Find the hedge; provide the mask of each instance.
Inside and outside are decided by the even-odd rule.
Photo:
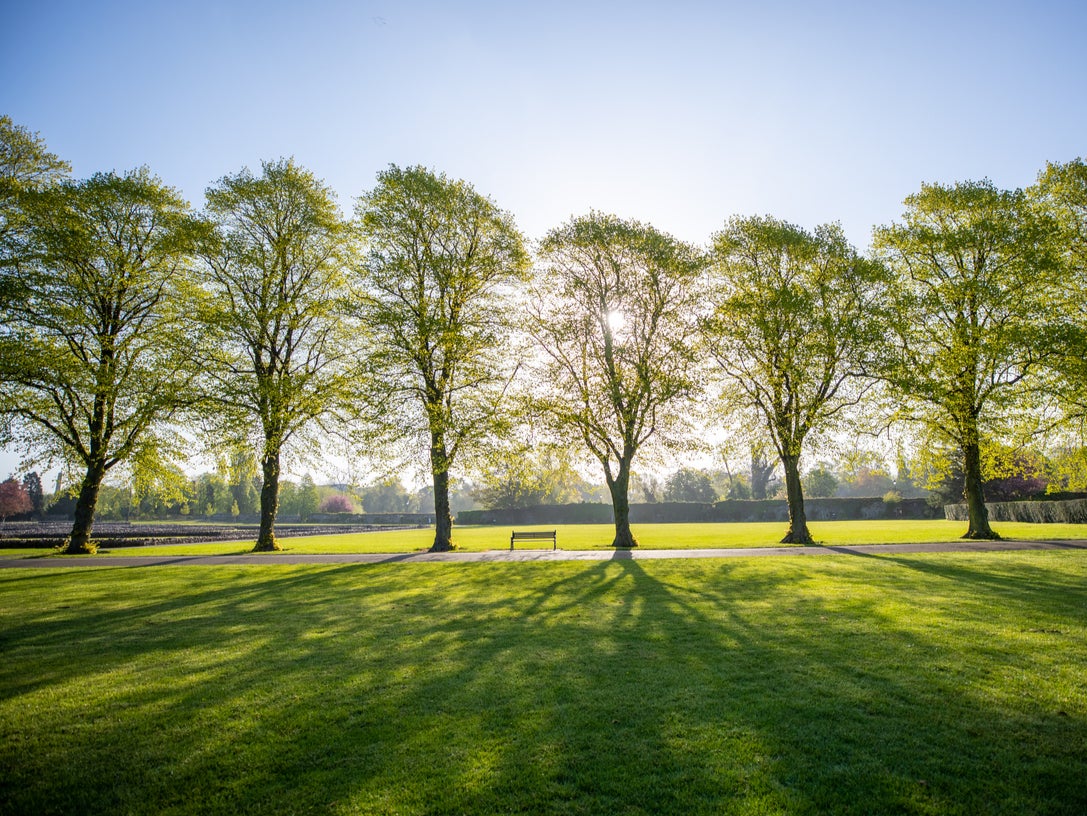
[[[631,503],[630,518],[632,523],[668,523],[788,521],[787,502],[779,500],[728,500],[715,503]],[[491,525],[602,524],[613,522],[612,505],[599,503],[572,504],[491,510],[465,510],[456,515],[458,524]],[[916,519],[938,518],[942,512],[922,499],[908,499],[890,503],[876,498],[834,498],[805,500],[806,515],[811,521],[901,518]]]
[[[1062,501],[1022,501],[985,503],[991,521],[1013,521],[1043,523],[1087,523],[1087,498]],[[949,520],[968,521],[967,504],[955,504],[944,507],[945,516]]]

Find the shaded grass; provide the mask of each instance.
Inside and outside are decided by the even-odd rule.
[[[1082,814],[1087,803],[1087,553],[1066,551],[827,558],[525,564],[111,568],[0,571],[0,804],[3,813],[391,813]]]
[[[639,545],[646,549],[737,548],[744,547],[777,546],[785,531],[785,525],[776,522],[748,523],[645,524],[632,526]],[[964,522],[939,520],[891,520],[887,521],[844,521],[814,522],[809,525],[817,543],[831,545],[955,541],[965,532]],[[433,528],[286,538],[279,539],[283,551],[299,553],[394,553],[426,550],[433,542]],[[600,525],[582,525],[518,526],[519,530],[558,530],[558,547],[569,550],[610,550],[614,534],[613,525]],[[1087,539],[1087,525],[1007,522],[995,526],[1005,538],[1043,539]],[[458,549],[468,551],[508,549],[511,528],[490,526],[455,526],[454,539]],[[208,544],[163,545],[154,549],[154,554],[177,555],[202,554],[232,554],[252,551],[254,541],[233,541]],[[133,548],[116,548],[102,554],[133,555],[141,551]]]

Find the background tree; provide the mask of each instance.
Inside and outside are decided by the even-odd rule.
[[[364,510],[368,513],[403,513],[412,512],[413,498],[398,478],[390,477],[378,481],[362,491],[362,502]]]
[[[704,263],[697,250],[646,225],[592,212],[550,232],[542,244],[539,282],[530,320],[532,332],[544,357],[536,381],[546,384],[535,404],[560,436],[581,443],[602,466],[612,501],[616,529],[613,547],[636,547],[629,523],[629,488],[633,458],[651,439],[666,445],[680,440],[672,431],[682,423],[683,405],[696,393],[694,329],[700,305],[696,286]]]
[[[702,471],[690,468],[681,468],[672,474],[667,480],[664,493],[664,500],[671,502],[688,502],[711,503],[718,501],[718,495],[708,475]]]
[[[342,416],[350,399],[347,360],[352,357],[351,335],[342,307],[343,266],[347,232],[330,189],[290,159],[263,163],[259,177],[246,169],[222,179],[207,191],[207,209],[217,232],[204,248],[206,296],[201,315],[209,333],[206,361],[207,393],[215,407],[217,434],[254,440],[261,470],[260,525],[256,551],[278,550],[274,529],[277,514],[283,450],[294,437],[331,416]]]
[[[920,192],[908,197],[902,223],[875,230],[875,248],[894,273],[888,306],[890,335],[882,372],[895,391],[911,401],[902,410],[904,418],[921,423],[935,438],[955,447],[962,457],[969,522],[966,539],[998,539],[990,525],[983,492],[983,459],[987,444],[1008,434],[1008,420],[1026,409],[1024,380],[1047,355],[1051,343],[1045,327],[1057,295],[1049,237],[1051,226],[1033,212],[1023,192],[998,190],[989,181],[960,183],[952,186],[923,185]]]
[[[358,200],[357,219],[369,249],[358,270],[357,316],[375,335],[375,350],[368,362],[367,377],[373,382],[374,416],[384,419],[383,431],[398,440],[420,440],[428,450],[434,495],[436,526],[432,551],[453,549],[450,503],[450,470],[461,453],[479,445],[503,422],[504,396],[516,364],[511,359],[511,287],[522,281],[529,262],[522,237],[510,216],[467,184],[417,166],[405,169],[394,166],[378,174],[378,184]]]
[[[22,482],[23,487],[27,494],[31,502],[31,508],[30,512],[36,517],[40,517],[44,509],[44,495],[42,483],[39,475],[36,471],[32,471],[24,475]]]
[[[354,513],[358,511],[352,500],[347,495],[341,494],[335,494],[328,497],[321,502],[320,509],[321,513],[328,513],[332,514],[343,513]]]
[[[113,467],[163,443],[162,429],[188,401],[193,374],[190,312],[191,254],[202,230],[179,195],[144,169],[121,176],[111,173],[21,194],[27,253],[6,274],[17,274],[18,296],[4,303],[0,332],[0,411],[12,421],[9,430],[22,447],[81,466],[84,472],[67,552],[88,552],[97,498],[104,476]]]
[[[474,497],[486,509],[520,508],[571,503],[580,500],[579,486],[584,480],[572,465],[568,451],[564,448],[547,444],[531,446],[525,444],[503,449],[489,455],[486,463],[479,468],[479,478],[473,492]]]
[[[807,473],[803,480],[804,488],[808,495],[814,498],[824,498],[834,496],[838,486],[838,478],[822,463]]]
[[[777,465],[777,463],[767,450],[763,449],[761,445],[752,445],[750,451],[750,466],[751,498],[755,500],[764,500],[768,498],[768,487]]]
[[[741,411],[755,410],[782,463],[791,525],[782,542],[807,544],[813,541],[807,526],[800,473],[801,455],[810,436],[831,431],[849,408],[859,402],[867,387],[862,376],[880,333],[872,313],[882,290],[883,277],[878,266],[858,256],[837,225],[820,226],[812,233],[774,218],[734,218],[714,239],[714,312],[703,324],[703,334],[725,378],[726,401]]]
[[[298,510],[299,516],[301,521],[307,521],[312,514],[316,512],[319,506],[320,500],[318,491],[311,475],[308,473],[302,476],[299,486]]]
[[[30,497],[22,483],[12,476],[0,483],[0,523],[4,522],[11,517],[31,512],[33,507]]]

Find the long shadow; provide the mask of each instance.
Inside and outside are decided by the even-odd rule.
[[[1078,813],[1087,800],[1083,693],[1060,716],[987,692],[986,667],[970,667],[971,655],[945,654],[940,628],[913,622],[896,608],[914,600],[921,616],[927,604],[897,585],[915,566],[892,562],[880,573],[858,572],[857,562],[776,566],[729,561],[644,563],[618,552],[611,561],[552,564],[420,564],[410,569],[362,565],[127,572],[118,581],[82,582],[87,573],[56,579],[54,598],[4,633],[4,653],[47,677],[20,679],[17,665],[1,672],[0,733],[24,729],[20,743],[43,750],[15,756],[15,743],[0,743],[0,757],[12,770],[0,784],[0,812],[181,812],[196,794],[203,812],[632,813]],[[966,568],[926,575],[985,597],[1006,584],[1007,575]],[[14,722],[16,707],[54,694],[58,702],[31,727]],[[1024,610],[1063,579],[1040,569],[1018,601]],[[57,610],[66,593],[85,599],[82,609]],[[81,685],[96,692],[81,700],[63,696]],[[879,582],[878,591],[858,583],[858,574]],[[1066,601],[1065,619],[1079,607]],[[185,584],[167,578],[184,571]]]

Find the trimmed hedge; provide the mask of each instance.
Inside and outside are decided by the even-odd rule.
[[[630,518],[632,523],[671,523],[788,521],[788,509],[785,500],[728,500],[715,503],[631,503]],[[579,503],[525,508],[462,511],[456,516],[459,524],[497,525],[604,524],[613,522],[612,505],[599,503]],[[903,518],[918,519],[940,518],[941,510],[930,505],[923,499],[910,499],[887,503],[880,497],[869,498],[826,498],[805,500],[805,511],[809,521]]]
[[[423,526],[435,524],[435,513],[313,513],[307,517],[307,523],[329,524],[376,525],[418,525]]]
[[[1087,499],[1059,501],[1027,501],[986,503],[989,514],[990,521],[1011,521],[1041,523],[1087,523]],[[966,504],[945,505],[944,511],[947,520],[968,521],[968,509]]]

